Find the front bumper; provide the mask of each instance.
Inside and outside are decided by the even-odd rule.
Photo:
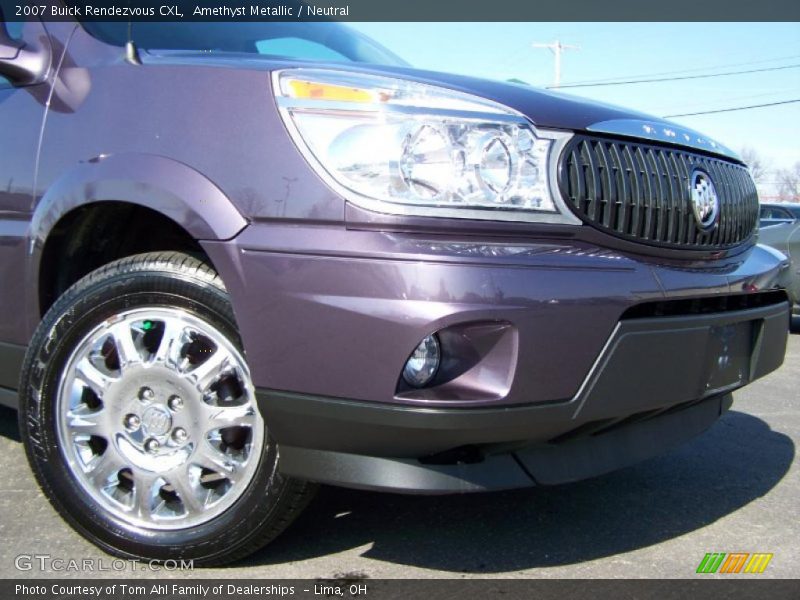
[[[502,408],[442,409],[381,405],[263,390],[259,394],[259,404],[274,437],[281,442],[281,471],[302,478],[363,488],[437,493],[472,491],[561,483],[598,475],[657,454],[704,431],[731,405],[729,392],[779,367],[785,351],[788,303],[782,302],[760,308],[709,315],[626,320],[619,323],[577,395],[567,402]]]
[[[638,415],[637,419],[654,417],[666,409],[693,403],[725,394],[777,368],[782,363],[786,344],[788,302],[783,302],[756,309],[709,315],[625,320],[619,323],[578,393],[568,401],[508,407],[454,408],[415,407],[364,402],[260,389],[259,402],[272,436],[286,445],[386,457],[428,457],[467,445],[486,448],[499,444],[524,445],[574,437],[579,429],[589,424],[594,431],[620,425],[618,420]]]
[[[264,224],[250,227],[234,241],[204,244],[230,292],[269,433],[281,444],[281,471],[298,477],[358,487],[428,492],[466,491],[560,482],[598,474],[658,452],[702,431],[729,405],[728,393],[780,366],[785,351],[789,306],[782,292],[768,293],[778,287],[787,263],[759,246],[722,261],[689,263],[645,258],[598,248],[576,240],[478,243],[451,242],[432,236]],[[450,380],[423,391],[403,389],[398,377],[406,359],[422,337],[434,331],[448,332],[472,353],[470,367]]]

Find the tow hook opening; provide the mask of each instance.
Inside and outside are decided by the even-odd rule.
[[[428,465],[445,465],[474,464],[482,462],[486,459],[483,451],[477,446],[473,445],[467,445],[448,450],[418,459],[420,463]]]

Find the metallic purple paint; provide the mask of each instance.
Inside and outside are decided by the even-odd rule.
[[[219,269],[239,272],[228,283],[249,355],[261,357],[252,364],[255,384],[267,388],[364,400],[443,406],[538,403],[572,398],[625,309],[644,301],[731,293],[749,285],[754,289],[773,289],[783,268],[768,251],[756,246],[740,256],[701,267],[693,264],[680,267],[642,263],[638,258],[573,241],[484,242],[382,232],[331,230],[295,225],[255,224],[229,243],[207,242],[203,246]],[[413,399],[395,394],[399,369],[423,336],[453,324],[494,320],[509,322],[519,333],[517,376],[507,396],[461,402],[451,398]]]
[[[57,69],[46,83],[26,88],[0,89],[0,129],[5,150],[0,165],[0,342],[25,345],[41,316],[38,287],[43,245],[53,227],[64,217],[92,203],[111,201],[147,206],[174,222],[201,244],[229,290],[256,386],[263,389],[307,396],[345,399],[387,408],[497,408],[496,418],[506,410],[541,409],[537,442],[578,425],[573,404],[626,310],[642,302],[746,294],[780,288],[787,262],[749,240],[738,248],[719,253],[658,250],[611,238],[588,227],[391,217],[350,206],[314,173],[285,131],[270,91],[269,71],[295,64],[286,60],[208,56],[178,53],[144,54],[144,66],[125,63],[120,49],[103,44],[72,23],[47,24]],[[352,65],[346,68],[404,77],[475,94],[510,105],[542,127],[581,131],[600,121],[644,117],[636,113],[520,86],[410,69]],[[532,435],[530,424],[511,423],[481,434],[481,414],[455,410],[465,427],[443,426],[448,434],[436,440],[415,429],[413,439],[392,429],[380,454],[448,449],[446,443],[520,441],[510,435]],[[405,360],[423,337],[439,330],[445,347],[465,359],[456,379],[424,390],[405,390],[398,380]],[[649,407],[644,389],[641,402],[591,406],[586,415],[613,419]],[[340,438],[320,443],[323,450],[376,450],[372,441]],[[291,418],[277,415],[286,440],[294,443]],[[320,439],[333,435],[324,417],[315,424]],[[776,368],[778,342],[764,368]],[[349,484],[382,487],[375,484],[346,479]],[[24,287],[24,304],[20,309],[18,288]],[[369,418],[360,431],[372,431]],[[773,326],[770,339],[781,341]]]

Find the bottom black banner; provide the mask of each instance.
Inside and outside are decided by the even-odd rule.
[[[95,579],[74,580],[62,579],[0,580],[0,598],[7,600],[202,600],[252,600],[268,598],[367,598],[376,600],[423,597],[427,600],[497,597],[507,599],[526,598],[566,600],[572,598],[609,598],[622,599],[657,598],[661,600],[693,598],[748,598],[761,597],[775,599],[800,597],[800,586],[796,580],[722,579],[674,580],[516,580],[494,579],[458,580],[388,580],[345,578],[328,580],[180,580],[146,579],[139,580]]]

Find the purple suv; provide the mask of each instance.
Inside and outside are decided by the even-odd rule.
[[[78,532],[114,555],[218,564],[244,556],[277,536],[308,503],[317,483],[410,493],[459,493],[562,483],[593,476],[645,459],[701,433],[731,406],[731,392],[777,368],[784,358],[789,308],[783,285],[787,263],[781,254],[756,244],[759,201],[747,169],[731,150],[691,130],[645,115],[522,86],[412,69],[380,45],[337,23],[145,24],[29,21],[0,27],[0,401],[16,408],[28,458],[45,495]]]

